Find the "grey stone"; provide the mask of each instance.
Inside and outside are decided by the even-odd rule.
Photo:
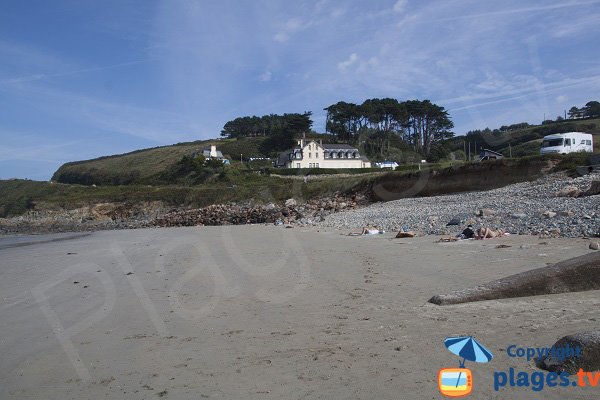
[[[488,208],[482,208],[484,209],[480,209],[477,215],[481,217],[491,216],[492,215],[496,214],[496,211],[492,209]]]
[[[515,219],[523,219],[527,217],[527,214],[523,213],[515,213],[511,214],[511,217]]]
[[[461,222],[462,221],[458,218],[452,218],[446,225],[446,226],[459,225]]]
[[[573,349],[573,351],[569,351],[567,356],[559,356],[558,353],[547,355],[535,361],[538,367],[556,373],[566,372],[570,374],[575,374],[581,369],[588,372],[600,370],[600,330],[584,332],[566,336],[557,341],[552,347],[556,349]]]
[[[600,252],[593,252],[548,266],[535,269],[496,280],[479,286],[432,297],[429,302],[440,305],[455,304],[478,301],[497,299],[582,291],[600,289]]]

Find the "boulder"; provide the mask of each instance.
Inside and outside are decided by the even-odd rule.
[[[447,294],[437,295],[428,300],[432,304],[445,305],[487,300],[520,297],[592,290],[600,290],[600,252],[593,252],[584,255],[563,261],[556,264],[531,270],[486,283],[476,287],[459,290]]]
[[[293,207],[297,205],[297,203],[295,199],[291,198],[285,201],[285,206],[288,207]]]
[[[458,218],[453,218],[445,225],[448,226],[459,225],[461,222],[462,221]]]
[[[575,214],[572,211],[568,210],[564,211],[559,211],[558,214],[560,216],[567,217],[571,217]]]
[[[544,212],[543,211],[542,215],[547,218],[554,218],[557,214],[556,212],[550,211],[549,210]]]
[[[414,232],[410,231],[401,231],[397,233],[396,238],[412,238],[416,236],[416,235]]]
[[[582,194],[585,196],[589,196],[596,195],[600,194],[600,180],[596,180],[592,181],[590,188],[585,192]]]
[[[600,330],[595,330],[566,336],[557,341],[552,347],[556,349],[567,349],[561,353],[568,353],[564,356],[558,351],[536,360],[537,366],[545,370],[558,373],[565,372],[571,374],[575,374],[581,369],[587,372],[596,371],[600,370]],[[572,352],[567,350],[572,348]]]
[[[478,213],[478,216],[482,217],[491,216],[497,213],[496,212],[496,211],[492,209],[486,208],[482,209],[480,209]]]
[[[582,193],[582,191],[578,188],[574,186],[566,186],[560,190],[555,193],[556,198],[557,197],[579,197]]]
[[[591,242],[589,245],[589,249],[594,250],[600,250],[600,242]]]

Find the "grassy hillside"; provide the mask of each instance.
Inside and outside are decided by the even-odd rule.
[[[163,184],[174,183],[168,173],[184,157],[200,151],[205,147],[215,143],[227,158],[230,158],[235,164],[243,154],[244,159],[260,156],[259,147],[264,138],[242,138],[242,139],[198,141],[135,151],[130,153],[110,156],[89,160],[66,163],[57,170],[52,179],[57,182],[68,183],[107,185],[148,184]],[[461,157],[465,139],[477,146],[499,151],[507,156],[511,153],[514,158],[539,154],[540,139],[547,134],[570,131],[582,131],[596,134],[595,143],[596,152],[600,147],[600,119],[581,119],[529,127],[524,129],[500,133],[489,132],[470,136],[466,138],[462,136],[453,138],[443,144],[445,156],[441,157],[442,162],[452,150],[460,161]],[[413,155],[400,140],[391,141],[390,158],[405,162],[410,159],[422,159],[420,155]]]
[[[463,142],[466,140],[473,144],[476,142],[478,148],[487,148],[493,150],[498,151],[507,156],[511,153],[513,157],[521,157],[539,154],[541,139],[545,136],[550,134],[567,132],[572,131],[579,131],[594,134],[594,148],[596,153],[600,147],[600,119],[582,119],[580,120],[569,120],[543,125],[531,126],[523,129],[505,132],[478,134],[452,138],[447,145],[451,150],[463,150]]]
[[[155,177],[172,167],[184,156],[199,152],[204,148],[215,143],[225,156],[238,161],[242,153],[244,157],[259,157],[258,147],[263,139],[257,138],[248,138],[240,140],[217,140],[197,141],[134,151],[129,153],[102,157],[90,160],[71,162],[64,164],[53,174],[52,181],[63,183],[100,184],[148,184],[155,183]]]
[[[225,173],[219,173],[204,183],[195,185],[165,185],[161,186],[139,185],[112,185],[96,186],[67,184],[22,180],[0,180],[0,217],[20,215],[28,210],[60,209],[72,209],[91,204],[109,202],[136,203],[150,201],[161,201],[168,205],[200,207],[218,203],[255,201],[261,203],[282,201],[291,197],[301,200],[306,200],[330,195],[336,192],[350,192],[375,191],[374,186],[387,187],[386,191],[400,193],[415,185],[422,174],[436,173],[428,175],[427,184],[418,195],[431,195],[490,188],[537,177],[551,160],[555,171],[564,170],[574,172],[576,166],[585,165],[589,160],[589,155],[580,153],[563,156],[556,155],[527,157],[515,160],[500,160],[495,162],[451,163],[429,164],[420,171],[409,168],[384,174],[344,175],[304,181],[295,177],[273,177],[237,168],[228,168]]]

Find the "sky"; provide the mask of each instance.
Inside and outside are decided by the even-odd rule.
[[[0,179],[23,178],[47,181],[62,163],[186,141],[219,137],[223,124],[239,116],[312,111],[315,131],[324,133],[325,107],[340,101],[360,103],[369,98],[428,99],[448,110],[458,136],[472,129],[493,128],[519,122],[539,123],[545,118],[554,118],[570,108],[600,98],[600,0],[439,0],[321,0],[317,1],[257,0],[102,0],[0,0]]]

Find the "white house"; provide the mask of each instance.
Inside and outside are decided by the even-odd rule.
[[[207,147],[203,149],[202,154],[206,159],[214,158],[219,159],[224,159],[223,155],[221,151],[217,149],[215,145],[210,145],[210,147]]]
[[[211,159],[216,159],[220,160],[225,164],[230,164],[229,160],[224,157],[221,151],[217,149],[215,145],[210,145],[210,147],[207,147],[202,150],[202,154],[205,158],[206,160]]]
[[[322,141],[308,140],[303,138],[298,140],[298,145],[294,148],[281,153],[276,162],[276,167],[289,168],[371,168],[371,163],[366,157],[361,156],[357,148],[347,144],[323,144]]]

